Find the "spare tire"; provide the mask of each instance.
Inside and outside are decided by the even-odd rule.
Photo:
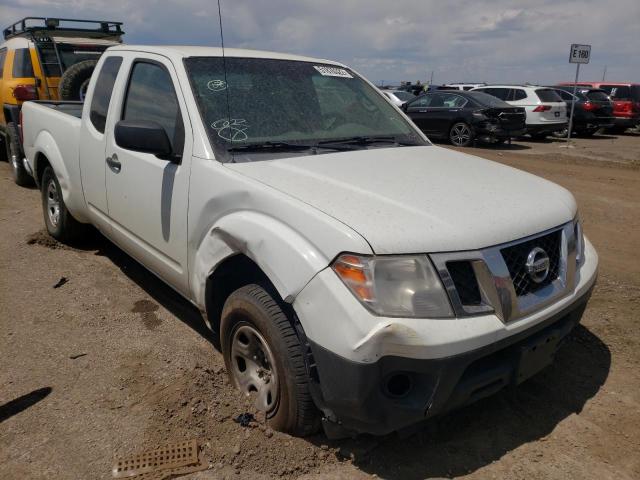
[[[73,65],[66,70],[61,77],[59,83],[58,88],[60,99],[65,100],[83,100],[92,74],[98,61],[96,60],[86,60]]]

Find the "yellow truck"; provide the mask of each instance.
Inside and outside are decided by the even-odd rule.
[[[26,17],[3,30],[4,41],[0,45],[0,158],[10,161],[14,178],[18,185],[29,185],[33,180],[23,160],[24,155],[21,143],[20,111],[22,103],[29,100],[73,100],[82,101],[92,73],[99,58],[108,47],[120,44],[124,33],[121,22],[37,17]]]

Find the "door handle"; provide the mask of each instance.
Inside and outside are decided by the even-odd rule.
[[[117,155],[115,153],[111,156],[106,158],[106,162],[110,169],[116,174],[120,172],[122,166],[118,159]]]

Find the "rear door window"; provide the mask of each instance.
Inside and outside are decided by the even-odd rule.
[[[461,108],[467,103],[466,99],[458,95],[454,94],[442,94],[438,97],[442,97],[443,101],[444,107],[451,108]]]
[[[509,95],[509,93],[510,89],[506,88],[499,88],[489,87],[491,88],[486,88],[479,90],[481,91],[488,94],[493,96],[501,100],[506,101]]]
[[[176,94],[170,74],[162,65],[146,61],[138,61],[134,64],[131,74],[126,98],[123,110],[122,119],[127,121],[142,122],[156,122],[163,127],[171,143],[173,152],[178,155],[182,155],[184,144],[184,126]]]
[[[106,59],[100,71],[91,102],[90,115],[90,120],[93,125],[100,133],[104,133],[105,129],[107,115],[115,81],[123,59],[117,56],[113,56]]]
[[[408,104],[408,108],[426,108],[430,106],[433,96],[428,94],[427,95],[423,95]]]
[[[509,100],[514,101],[522,100],[527,98],[527,96],[526,92],[522,89],[511,89],[509,96]]]
[[[595,91],[588,91],[586,92],[586,96],[589,100],[596,101],[606,101],[610,100],[606,92],[597,90]]]
[[[613,99],[618,100],[631,100],[631,87],[627,86],[601,85],[601,89],[607,91]]]
[[[555,90],[551,89],[536,89],[536,93],[539,99],[543,102],[561,102],[562,100],[559,94]]]
[[[33,67],[31,61],[30,50],[27,48],[15,49],[13,68],[13,78],[21,78],[34,77]]]

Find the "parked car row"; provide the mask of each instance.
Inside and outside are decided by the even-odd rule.
[[[425,90],[416,90],[417,85],[404,85],[404,90],[382,89],[383,93],[407,113],[424,132],[433,137],[446,138],[454,145],[465,146],[479,140],[491,143],[501,143],[507,139],[526,134],[535,139],[542,139],[550,135],[560,138],[567,136],[570,113],[573,105],[574,114],[572,126],[573,134],[589,136],[602,129],[621,131],[640,124],[640,85],[616,83],[581,83],[576,88],[575,95],[573,84],[561,84],[553,86],[519,85],[494,85],[466,83],[452,83],[439,86],[431,85]],[[488,108],[492,112],[500,112],[498,117],[488,117],[483,110]],[[524,114],[508,110],[514,107],[520,108]],[[500,102],[492,103],[487,100],[488,96]],[[417,92],[415,96],[407,92]]]

